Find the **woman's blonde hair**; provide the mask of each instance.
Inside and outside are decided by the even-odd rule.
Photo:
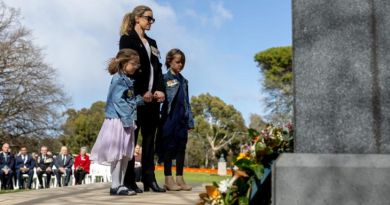
[[[152,11],[149,7],[142,5],[134,8],[132,12],[128,12],[123,18],[122,24],[120,30],[120,35],[128,35],[130,31],[134,29],[135,23],[136,25],[135,18],[136,16],[141,17],[147,11]]]
[[[173,49],[172,49],[167,53],[166,58],[165,64],[168,70],[170,67],[170,65],[176,54],[177,55],[181,55],[181,59],[180,60],[183,65],[184,68],[185,62],[185,54],[179,49],[175,49],[177,48]]]
[[[108,69],[107,69],[110,74],[113,75],[118,72],[120,72],[121,73],[125,65],[131,60],[137,60],[139,63],[139,57],[138,52],[132,49],[121,49],[116,56],[116,57],[111,59],[108,64]]]

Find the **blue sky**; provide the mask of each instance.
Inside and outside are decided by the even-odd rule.
[[[6,5],[21,8],[22,23],[27,27],[33,30],[33,34],[36,44],[46,48],[46,61],[59,70],[58,83],[62,84],[73,100],[73,108],[80,109],[100,100],[105,101],[111,77],[105,70],[107,60],[118,52],[119,28],[123,15],[138,5],[146,5],[152,8],[156,21],[148,35],[156,40],[162,54],[162,64],[166,54],[171,48],[180,48],[186,54],[187,60],[183,74],[189,81],[190,95],[197,95],[208,92],[212,95],[218,96],[227,103],[232,105],[243,114],[245,120],[248,125],[250,113],[256,113],[262,115],[266,113],[261,92],[260,74],[259,69],[253,59],[256,53],[272,47],[287,46],[292,44],[291,6],[291,0],[255,0],[239,1],[235,0],[217,1],[195,0],[57,0],[5,0]]]

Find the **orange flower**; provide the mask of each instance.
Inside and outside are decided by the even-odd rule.
[[[253,143],[256,143],[258,141],[259,137],[260,136],[258,136],[254,138]]]
[[[214,199],[217,199],[220,194],[220,190],[219,192],[218,189],[214,186],[206,186],[206,189],[208,196]]]
[[[237,169],[235,172],[235,174],[236,174],[238,178],[242,177],[246,178],[244,177],[249,177],[249,176],[246,172],[241,169]]]

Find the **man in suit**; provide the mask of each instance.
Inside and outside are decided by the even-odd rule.
[[[4,143],[2,147],[2,151],[0,154],[0,176],[2,189],[10,189],[12,177],[14,172],[13,172],[15,161],[14,156],[13,154],[9,152],[9,145],[8,143]],[[6,175],[8,177],[7,182],[5,179]]]
[[[19,185],[19,189],[22,189],[24,186],[23,174],[27,174],[29,176],[28,185],[28,189],[31,189],[31,186],[34,172],[35,162],[35,161],[31,155],[27,155],[27,148],[26,146],[22,146],[20,151],[21,153],[20,155],[16,157],[15,161],[16,173]]]
[[[65,177],[65,186],[68,186],[69,181],[72,174],[72,169],[73,163],[72,156],[68,155],[68,152],[67,147],[63,146],[61,149],[61,151],[60,155],[58,155],[55,161],[55,166],[57,167],[57,171],[56,169],[55,174],[57,178],[58,186],[61,187],[61,176],[64,175]]]
[[[36,161],[37,174],[41,190],[43,187],[43,182],[42,178],[43,174],[46,174],[46,182],[45,187],[48,188],[50,187],[50,182],[53,171],[52,170],[54,163],[53,157],[47,153],[49,151],[48,150],[46,146],[42,146],[44,147],[41,147],[41,153],[38,157]]]

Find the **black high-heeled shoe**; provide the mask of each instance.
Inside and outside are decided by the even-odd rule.
[[[143,192],[135,183],[129,187],[131,188],[131,189],[137,193],[143,193]]]
[[[157,183],[158,182],[154,182],[148,183],[149,182],[145,183],[144,184],[144,191],[146,192],[150,191],[151,188],[153,192],[166,192],[166,190],[162,188],[159,187]]]

